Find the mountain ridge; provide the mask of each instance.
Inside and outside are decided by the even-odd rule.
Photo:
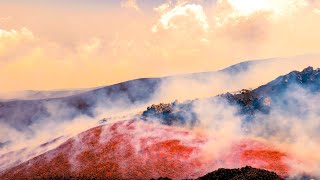
[[[279,103],[279,101],[283,101],[283,99],[279,97],[284,93],[290,90],[290,87],[294,88],[298,87],[302,87],[306,90],[314,92],[320,92],[320,68],[316,69],[310,66],[300,71],[293,71],[285,75],[281,76],[270,82],[257,88],[252,90],[248,90],[244,89],[236,93],[227,93],[218,95],[214,97],[208,98],[214,100],[218,98],[223,98],[220,100],[227,100],[228,104],[234,105],[239,108],[239,114],[247,115],[250,120],[255,117],[255,113],[259,112],[264,114],[268,114],[273,104]],[[191,125],[196,124],[197,118],[195,114],[192,109],[194,104],[197,100],[190,100],[180,103],[176,101],[172,103],[165,104],[161,103],[150,106],[142,113],[142,119],[146,120],[156,118],[154,119],[159,119],[161,123],[169,125],[176,124],[180,124],[184,125],[188,121]]]
[[[240,73],[246,70],[256,62],[254,61],[249,61],[238,64],[229,67],[218,71],[207,72],[199,73],[185,74],[174,76],[167,76],[160,78],[141,78],[114,84],[109,86],[94,88],[91,90],[70,96],[41,99],[10,100],[0,101],[0,122],[5,123],[18,130],[23,130],[35,122],[50,117],[54,115],[47,110],[47,104],[52,103],[69,109],[70,113],[65,113],[60,117],[52,117],[66,120],[68,119],[72,119],[80,115],[83,115],[91,117],[95,116],[94,108],[98,105],[109,106],[114,106],[113,102],[122,101],[130,106],[139,103],[145,103],[151,100],[151,99],[161,86],[162,81],[169,80],[177,77],[180,78],[201,78],[206,77],[210,74],[213,75],[219,72],[229,72],[233,74]]]

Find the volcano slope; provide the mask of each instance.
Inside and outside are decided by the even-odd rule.
[[[85,178],[118,179],[147,179],[165,177],[176,179],[192,179],[200,177],[214,170],[221,168],[237,168],[249,166],[275,172],[282,177],[290,177],[297,166],[306,165],[301,170],[308,170],[308,162],[293,154],[288,147],[280,146],[269,139],[254,135],[239,133],[234,126],[244,127],[242,125],[226,122],[226,126],[217,126],[217,128],[206,128],[202,117],[193,109],[199,99],[182,103],[163,104],[151,106],[142,114],[141,118],[116,122],[96,127],[83,132],[69,139],[57,147],[42,153],[35,157],[30,157],[28,161],[22,160],[13,167],[4,168],[0,174],[0,179],[27,179],[66,178],[72,177]],[[257,113],[267,114],[283,100],[290,100],[282,97],[295,86],[310,90],[316,93],[319,89],[320,78],[318,74],[320,70],[315,70],[308,68],[301,72],[295,71],[285,76],[280,77],[266,85],[251,91],[244,91],[234,94],[230,93],[209,99],[209,101],[225,101],[227,105],[235,106],[238,111],[234,114],[242,120],[247,121],[247,117],[254,118]],[[217,119],[227,120],[234,117],[227,114],[209,114],[207,118],[213,120],[208,124],[215,124]],[[217,110],[209,108],[209,111],[228,111],[229,109],[221,108]],[[257,107],[255,101],[261,102]],[[7,153],[1,156],[6,157]]]
[[[131,120],[97,127],[84,132],[68,140],[56,148],[17,166],[6,170],[1,173],[0,179],[45,179],[57,177],[62,178],[73,177],[111,179],[147,179],[163,177],[167,177],[175,179],[192,179],[197,178],[219,167],[239,167],[247,165],[273,171],[282,176],[288,176],[289,167],[285,164],[284,159],[290,157],[275,147],[264,141],[255,139],[240,139],[229,147],[224,147],[218,154],[206,154],[206,147],[209,142],[214,145],[215,141],[208,139],[205,133],[201,133],[184,129],[170,127],[162,125],[147,123],[143,121]]]

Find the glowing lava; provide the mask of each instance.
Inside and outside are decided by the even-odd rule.
[[[208,141],[207,137],[186,129],[181,129],[155,124],[149,124],[144,122],[131,120],[133,121],[122,121],[114,124],[96,127],[80,134],[70,139],[58,147],[41,155],[10,169],[8,169],[0,175],[0,179],[40,178],[57,177],[94,177],[112,179],[148,179],[162,177],[167,177],[175,179],[196,178],[216,169],[222,164],[239,167],[247,165],[273,171],[285,177],[289,171],[283,160],[287,155],[257,140],[243,140],[235,144],[219,156],[206,158],[203,149]]]

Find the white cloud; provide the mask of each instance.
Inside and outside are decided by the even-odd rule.
[[[23,29],[16,31],[18,30],[11,29],[13,30],[6,30],[0,29],[0,36],[1,40],[6,39],[33,39],[34,37],[32,32],[26,28],[21,28]]]
[[[173,9],[169,10],[168,10],[171,4],[165,3],[167,4],[163,4],[157,8],[154,9],[161,14],[159,21],[156,25],[153,26],[152,31],[153,32],[157,32],[161,29],[165,30],[174,29],[185,28],[189,28],[193,26],[197,26],[201,28],[206,33],[209,29],[209,25],[207,21],[207,17],[204,11],[202,6],[197,4],[187,4],[181,3],[184,5],[176,5]]]
[[[87,42],[82,44],[78,47],[78,51],[83,53],[90,54],[91,54],[98,51],[102,48],[102,40],[98,38],[95,37],[91,39]]]
[[[17,51],[23,49],[23,47],[25,47],[29,46],[29,43],[35,40],[35,37],[31,31],[26,28],[23,28],[19,30],[13,30],[15,29],[9,30],[0,29],[0,56],[3,56],[12,53],[12,51]]]
[[[320,15],[320,9],[315,9],[312,11],[316,14]]]
[[[167,3],[162,4],[159,6],[154,8],[154,11],[158,12],[160,14],[167,12],[170,8],[172,4],[173,3],[169,2]]]
[[[140,11],[140,9],[137,3],[137,0],[125,0],[121,2],[121,7],[131,9],[133,9],[137,11]]]
[[[250,17],[255,14],[259,13],[263,13],[267,16],[274,20],[282,17],[289,16],[310,5],[310,3],[306,0],[261,0],[217,0],[217,10],[218,14],[216,17],[217,26],[221,26],[230,22],[235,21],[244,17]]]
[[[268,11],[273,13],[277,15],[283,15],[286,13],[290,13],[295,11],[299,9],[304,6],[308,5],[308,2],[304,0],[281,0],[283,1],[275,0],[254,0],[256,1],[248,0],[228,0],[228,1],[233,8],[239,13],[243,15],[249,15],[258,11]]]

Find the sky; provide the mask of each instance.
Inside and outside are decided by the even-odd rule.
[[[41,90],[96,87],[142,77],[156,77],[176,74],[217,70],[247,60],[320,53],[320,1],[316,0],[180,0],[174,1],[164,0],[29,0],[0,0],[0,92],[27,90]]]

